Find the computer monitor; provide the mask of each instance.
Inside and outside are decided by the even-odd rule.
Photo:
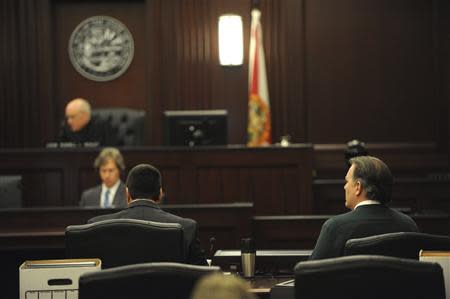
[[[164,140],[165,145],[174,146],[202,146],[227,145],[227,110],[173,110],[164,112],[164,125],[165,135]]]
[[[17,208],[22,207],[22,175],[0,175],[0,208]]]

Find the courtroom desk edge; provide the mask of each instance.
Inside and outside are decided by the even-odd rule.
[[[240,208],[253,208],[253,205],[254,206],[252,202],[234,202],[232,203],[225,203],[203,204],[175,204],[161,205],[162,210],[163,209],[183,209],[202,208],[206,209],[210,208],[215,209],[213,208],[218,208],[222,209],[225,208],[229,209]]]
[[[0,209],[0,213],[8,212],[12,213],[16,213],[20,211],[34,212],[51,211],[55,212],[60,211],[73,211],[80,210],[105,211],[116,212],[122,210],[122,208],[108,208],[108,209],[97,207],[90,207],[68,206],[62,207],[50,206],[45,207],[38,207],[16,208],[10,208]],[[253,202],[234,202],[232,203],[224,203],[202,204],[176,204],[160,205],[161,208],[166,209],[195,209],[202,208],[200,209],[217,208],[221,208],[219,209],[228,208],[232,209],[235,208],[253,208]]]
[[[293,143],[288,146],[282,146],[274,144],[272,145],[257,147],[249,147],[244,144],[233,144],[217,146],[197,146],[193,147],[185,146],[127,146],[123,147],[117,146],[118,149],[125,151],[166,151],[190,151],[194,150],[197,151],[220,150],[233,150],[237,151],[242,150],[248,151],[249,150],[260,151],[278,149],[288,150],[291,149],[313,148],[313,143]],[[104,147],[79,147],[57,148],[33,147],[31,148],[12,148],[0,149],[0,153],[17,153],[21,152],[28,153],[53,152],[57,153],[60,152],[99,152]]]
[[[84,211],[105,212],[100,214],[114,213],[123,209],[121,208],[108,208],[108,209],[97,207],[90,207],[68,206],[63,207],[37,207],[15,208],[10,208],[0,209],[0,214],[16,214],[19,212],[33,213],[54,212],[65,212]],[[202,209],[200,210],[215,209],[240,209],[244,208],[248,209],[252,209],[254,206],[252,202],[236,202],[232,203],[225,203],[203,204],[177,204],[159,205],[164,210],[195,210]]]
[[[421,150],[426,149],[433,150],[437,150],[437,146],[436,143],[365,143],[367,150],[373,149],[390,150],[402,150],[409,149],[407,150],[415,149],[419,149]],[[315,151],[340,151],[344,152],[347,148],[347,145],[344,143],[339,143],[337,144],[314,144],[313,147]]]
[[[253,219],[257,221],[274,220],[281,220],[279,221],[288,220],[303,220],[328,219],[337,215],[278,215],[272,216],[266,215],[268,216],[253,216]],[[417,213],[409,214],[413,219],[417,218],[418,219],[446,219],[450,218],[450,214],[440,211],[433,212],[427,213]]]
[[[397,183],[420,183],[441,184],[448,184],[448,181],[444,180],[437,180],[433,178],[429,177],[419,177],[409,178],[403,177],[395,178],[394,176],[394,184]],[[332,179],[325,178],[323,179],[314,179],[313,182],[314,185],[341,185],[345,184],[345,180],[343,179],[336,179],[332,178]]]
[[[253,216],[253,219],[256,221],[277,220],[283,221],[284,220],[315,220],[319,219],[319,220],[331,218],[332,217],[336,215],[277,215],[275,216]]]

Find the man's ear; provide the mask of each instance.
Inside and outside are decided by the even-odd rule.
[[[132,199],[129,192],[128,188],[126,186],[126,195],[127,203],[130,204],[132,200]]]
[[[359,180],[357,180],[356,183],[356,191],[355,191],[357,196],[361,195],[363,190],[363,188]]]
[[[162,187],[161,187],[159,191],[158,200],[158,202],[161,202],[162,198],[163,200],[164,195]]]

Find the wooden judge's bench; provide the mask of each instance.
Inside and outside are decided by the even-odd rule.
[[[265,148],[249,148],[239,145],[235,146],[198,148],[168,147],[144,148],[121,148],[127,167],[121,178],[125,179],[128,170],[140,163],[149,163],[160,169],[163,179],[163,186],[166,197],[166,204],[190,204],[213,203],[253,202],[256,215],[308,214],[312,213],[312,145],[304,144],[287,147],[272,146]],[[23,207],[58,207],[77,206],[82,191],[99,183],[99,177],[92,164],[101,149],[95,148],[60,148],[58,149],[36,149],[4,150],[0,151],[0,175],[21,175],[23,186]]]

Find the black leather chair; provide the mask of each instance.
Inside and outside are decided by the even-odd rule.
[[[144,135],[145,111],[127,108],[102,108],[92,110],[92,115],[101,119],[109,123],[116,137],[118,146],[137,146],[143,144]]]
[[[303,262],[298,263],[295,268],[295,298],[300,299],[360,298],[369,299],[397,299],[401,298],[416,299],[445,299],[445,291],[442,268],[439,264],[421,262],[413,260],[382,256],[368,255],[351,256]]]
[[[130,219],[115,219],[102,221],[90,224],[67,226],[65,234],[66,258],[101,258],[103,268],[108,268],[125,265],[148,262],[185,262],[185,256],[183,230],[180,224],[174,223],[162,223]]]
[[[197,266],[175,263],[144,263],[88,273],[83,274],[79,280],[79,299],[96,299],[100,298],[117,299],[149,298],[158,299],[189,299],[192,291],[197,281],[203,276],[220,270],[220,267]]]
[[[402,258],[419,259],[419,252],[421,249],[426,250],[439,250],[450,251],[450,237],[446,236],[428,234],[424,233],[408,232],[396,232],[372,236],[363,238],[351,239],[346,242],[344,251],[344,255],[356,255],[360,254],[379,255],[398,257]]]

